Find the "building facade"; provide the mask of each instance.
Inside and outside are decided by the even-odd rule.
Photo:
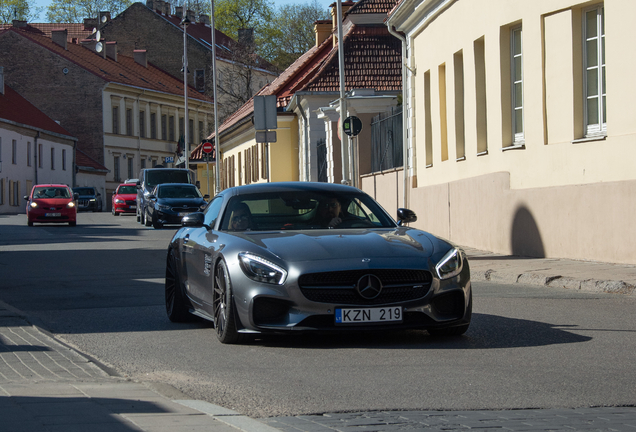
[[[636,35],[631,19],[636,12],[636,2],[619,0],[609,2],[560,0],[516,1],[423,1],[403,0],[386,21],[390,30],[401,33],[404,45],[406,121],[408,131],[407,204],[419,215],[415,225],[464,245],[502,253],[543,257],[559,257],[636,264],[636,254],[629,240],[636,238],[636,228],[631,222],[635,210],[636,172],[630,167],[636,144],[636,125],[631,118],[630,103],[636,95],[631,79],[635,61],[624,48]],[[392,201],[392,197],[383,190],[379,201]]]

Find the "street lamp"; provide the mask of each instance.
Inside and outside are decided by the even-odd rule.
[[[189,152],[188,129],[189,125],[188,112],[188,78],[187,41],[187,27],[191,22],[187,16],[187,3],[184,1],[183,10],[183,18],[180,24],[183,28],[184,39],[183,41],[184,45],[183,52],[184,96],[184,107],[185,111],[184,118],[184,146],[185,168],[189,170]]]

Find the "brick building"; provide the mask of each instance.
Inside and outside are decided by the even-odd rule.
[[[117,41],[119,54],[132,56],[134,51],[140,49],[147,50],[148,61],[183,81],[182,61],[184,45],[183,40],[183,27],[179,25],[184,16],[183,7],[177,7],[173,9],[170,3],[158,0],[147,0],[146,5],[136,2],[113,19],[109,19],[109,15],[103,15],[107,18],[100,20],[99,28],[102,39]],[[242,55],[246,46],[232,39],[220,31],[215,30],[215,38],[218,76],[217,91],[219,115],[222,119],[235,110],[265,85],[276,78],[277,72],[275,67],[258,56],[250,57],[249,64],[244,63]],[[192,11],[187,10],[185,14],[192,23],[187,26],[189,83],[199,91],[212,97],[211,48],[212,36],[209,17],[205,15],[195,17]],[[239,103],[231,94],[240,93],[236,85],[231,86],[233,80],[241,81],[237,85],[242,89],[248,88],[247,97]]]

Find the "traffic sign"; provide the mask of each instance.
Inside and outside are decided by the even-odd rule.
[[[351,116],[346,118],[343,124],[343,129],[345,133],[349,136],[357,136],[361,132],[362,128],[362,122],[357,116]]]
[[[209,142],[204,142],[206,143],[203,143],[202,149],[204,153],[211,153],[213,150],[213,144]]]
[[[165,163],[173,163],[174,161],[174,157],[165,157],[164,159]]]

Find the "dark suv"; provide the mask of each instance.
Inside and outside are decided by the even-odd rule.
[[[101,195],[96,188],[92,187],[73,187],[73,193],[79,195],[78,204],[77,211],[86,211],[101,212],[103,207]]]
[[[152,193],[154,189],[158,184],[171,183],[183,183],[194,184],[194,173],[188,169],[156,167],[141,170],[137,184],[137,197],[136,201],[137,209],[137,221],[147,226],[151,226],[151,221],[147,217],[148,212],[147,208],[149,200],[148,196]]]

